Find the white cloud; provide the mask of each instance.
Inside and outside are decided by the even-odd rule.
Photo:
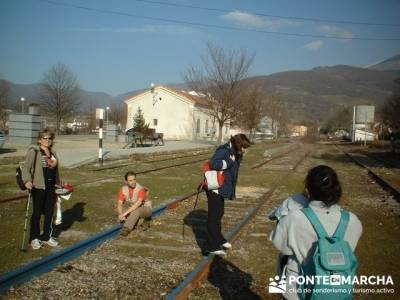
[[[282,27],[297,26],[301,25],[301,23],[282,19],[275,19],[258,16],[247,12],[241,11],[233,11],[228,13],[221,16],[221,20],[222,19],[226,21],[231,22],[239,26],[250,28],[257,28],[270,30],[275,31]]]
[[[345,29],[335,26],[325,25],[324,25],[316,27],[317,31],[322,32],[329,36],[332,36],[340,38],[350,38],[354,37],[353,33]]]
[[[166,34],[192,34],[195,30],[189,27],[172,25],[167,25],[163,26],[159,25],[144,25],[146,26],[138,27],[114,28],[110,27],[94,28],[71,28],[67,31],[91,32],[106,33],[143,33]]]
[[[323,41],[317,40],[319,41],[314,41],[304,45],[303,48],[314,51],[318,50],[323,47],[324,43]]]
[[[265,20],[262,18],[246,12],[238,11],[233,11],[221,16],[223,20],[229,21],[241,26],[261,28],[265,26],[266,24]]]

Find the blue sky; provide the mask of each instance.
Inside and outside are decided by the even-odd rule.
[[[252,0],[200,1],[165,0],[153,1],[117,0],[112,1],[104,0],[0,0],[0,73],[2,77],[15,83],[37,83],[54,64],[64,63],[76,74],[83,89],[104,92],[115,95],[138,89],[149,87],[152,82],[156,84],[183,82],[182,74],[191,65],[199,65],[201,56],[206,55],[208,42],[229,50],[246,49],[249,54],[256,53],[249,75],[263,75],[290,70],[306,70],[318,66],[345,64],[356,66],[367,66],[400,53],[400,1],[396,0],[331,0],[291,0]],[[375,24],[391,24],[392,26],[373,25]],[[326,38],[322,36],[334,36],[335,38]],[[321,20],[312,21],[298,18]],[[206,8],[190,8],[186,6]]]

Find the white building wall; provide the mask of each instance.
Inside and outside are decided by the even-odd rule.
[[[196,108],[194,108],[193,113],[193,138],[195,139],[210,140],[215,139],[216,134],[218,130],[219,129],[214,130],[212,129],[216,127],[216,123],[214,127],[213,125],[213,118],[209,115],[205,113],[204,109]]]
[[[134,117],[137,113],[139,107],[140,107],[147,123],[149,123],[150,128],[155,128],[157,132],[161,132],[164,133],[164,138],[169,139],[191,139],[192,131],[192,124],[190,116],[190,112],[192,109],[190,103],[182,101],[173,96],[173,94],[166,92],[162,90],[158,90],[155,95],[156,102],[153,106],[153,95],[149,92],[145,93],[128,104],[127,128],[133,127]],[[157,120],[157,125],[153,124],[155,119]]]
[[[133,120],[140,106],[146,122],[150,128],[155,128],[157,132],[164,133],[164,139],[189,140],[199,139],[204,140],[216,140],[218,136],[218,123],[215,121],[213,125],[213,118],[205,112],[204,108],[197,108],[194,103],[167,90],[156,86],[154,95],[149,91],[137,96],[131,101],[126,101],[128,107],[127,122],[126,129],[133,128]],[[225,140],[231,136],[230,130],[226,130],[226,125],[223,128],[223,139]],[[199,132],[197,132],[197,126],[198,122],[200,123]],[[154,124],[154,119],[157,119],[157,125]],[[153,96],[156,101],[153,106]],[[213,128],[216,128],[213,135]]]
[[[194,139],[197,139],[213,141],[217,140],[218,136],[219,126],[217,120],[205,112],[207,111],[203,108],[199,108],[195,107],[193,114],[193,135]],[[222,140],[224,141],[230,138],[230,136],[235,134],[241,130],[237,129],[233,129],[228,126],[230,125],[225,125],[222,129]],[[197,125],[200,121],[200,129],[197,133]]]
[[[360,129],[356,129],[355,134],[355,141],[357,142],[361,142],[366,140],[367,141],[373,141],[377,139],[377,138],[376,134]]]

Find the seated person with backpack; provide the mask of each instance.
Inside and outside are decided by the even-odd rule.
[[[281,217],[275,229],[271,234],[270,239],[279,251],[281,257],[287,256],[286,264],[283,268],[283,274],[286,278],[286,292],[282,295],[287,299],[322,299],[352,299],[352,285],[345,282],[342,278],[354,277],[358,264],[354,251],[362,232],[362,225],[358,218],[352,213],[342,209],[338,204],[342,194],[341,186],[335,171],[327,166],[321,165],[309,170],[305,182],[305,192],[310,202],[306,203],[303,199],[288,207],[292,207],[285,216]],[[333,280],[332,274],[341,278],[341,284],[327,284],[322,280],[318,280],[317,276],[327,276],[328,279]],[[314,284],[310,283],[303,285],[298,284],[302,280],[294,281],[298,276],[302,276],[314,279]]]
[[[127,236],[131,232],[138,222],[140,218],[149,218],[152,213],[152,207],[151,203],[148,199],[149,192],[147,188],[142,187],[136,180],[136,175],[133,171],[129,171],[124,176],[125,180],[125,184],[119,191],[117,208],[118,218],[120,222],[124,223],[120,234],[123,236]],[[129,205],[126,210],[123,209],[124,203],[128,203]],[[147,223],[148,226],[148,220]]]

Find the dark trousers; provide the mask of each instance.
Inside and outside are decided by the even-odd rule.
[[[31,218],[30,240],[36,239],[40,239],[40,221],[42,213],[44,214],[43,240],[46,241],[51,237],[52,231],[52,221],[54,212],[54,208],[56,201],[56,197],[54,189],[32,189],[33,207],[33,212]]]
[[[208,241],[209,251],[213,251],[221,249],[221,245],[227,241],[222,234],[221,229],[221,221],[224,214],[224,198],[216,193],[207,190],[208,208],[207,231],[207,237]]]

